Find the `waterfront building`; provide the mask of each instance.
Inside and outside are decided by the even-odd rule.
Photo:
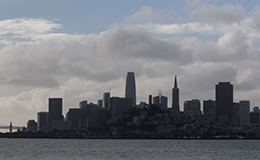
[[[246,100],[248,101],[240,101],[239,104],[239,124],[241,124],[245,125],[249,124],[249,119],[250,105],[250,101]]]
[[[37,113],[37,131],[44,132],[48,131],[47,130],[48,118],[48,112],[41,112]]]
[[[28,120],[27,125],[27,131],[30,132],[36,132],[37,130],[37,122],[36,124],[35,120]]]
[[[103,98],[102,105],[103,103],[102,108],[108,109],[109,104],[110,92],[105,92],[107,93],[103,93]]]
[[[52,126],[53,121],[63,121],[62,108],[62,98],[49,98],[49,108],[48,121],[48,125],[51,132],[53,128],[54,129],[56,128]]]
[[[172,111],[173,115],[178,116],[179,116],[180,112],[179,103],[179,89],[177,85],[177,76],[175,76],[174,87],[172,90]]]
[[[69,110],[66,115],[66,121],[71,121],[71,129],[79,129],[79,119],[84,117],[84,114],[83,109],[85,108],[80,109],[76,108],[73,108],[69,109]],[[86,106],[85,107],[86,109]]]
[[[233,96],[233,85],[229,82],[219,82],[216,86],[216,95],[215,93],[216,99],[216,114],[219,119],[225,121],[231,121],[234,116]]]
[[[125,98],[132,98],[132,105],[135,106],[136,104],[136,90],[135,79],[134,72],[128,72],[127,74],[126,83],[125,94]]]
[[[71,121],[67,120],[68,121],[60,120],[56,120],[52,121],[52,123],[51,128],[52,126],[51,130],[59,130],[60,131],[67,130],[71,129]]]

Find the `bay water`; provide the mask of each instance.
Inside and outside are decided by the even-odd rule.
[[[122,160],[126,159],[129,160],[211,160],[209,159],[220,160],[230,159],[239,160],[246,160],[244,159],[255,160],[260,159],[260,140],[116,140],[108,139],[104,140],[100,139],[20,139],[0,138],[0,159],[7,160],[82,160],[111,160],[109,159],[118,160]]]

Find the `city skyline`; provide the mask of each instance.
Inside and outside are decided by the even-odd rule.
[[[234,87],[234,103],[243,100],[250,100],[251,111],[254,106],[260,106],[259,51],[259,24],[260,14],[259,10],[260,2],[256,1],[229,1],[197,0],[176,2],[167,0],[163,3],[146,1],[138,1],[124,2],[117,1],[109,2],[102,2],[108,7],[101,7],[97,1],[80,2],[40,1],[34,2],[27,0],[22,2],[2,0],[0,4],[0,12],[2,16],[0,22],[0,124],[9,124],[11,120],[14,125],[25,125],[28,119],[37,119],[35,112],[47,110],[48,98],[53,97],[63,97],[63,115],[71,108],[77,107],[79,102],[85,100],[95,103],[103,97],[103,93],[111,90],[111,96],[124,97],[125,93],[125,74],[130,71],[135,73],[136,91],[136,105],[143,101],[148,102],[148,95],[158,95],[158,88],[168,99],[168,106],[172,105],[172,83],[174,75],[178,75],[179,100],[180,110],[183,110],[183,104],[186,100],[197,99],[201,100],[215,99],[215,85],[219,82],[230,82]]]
[[[27,123],[27,127],[16,126],[14,127],[19,129],[22,128],[22,132],[46,131],[50,133],[56,130],[60,131],[79,130],[86,130],[90,127],[105,127],[102,125],[109,125],[124,117],[129,117],[131,112],[138,111],[140,115],[133,118],[133,122],[136,126],[139,122],[146,120],[144,118],[154,112],[154,118],[160,115],[169,116],[175,119],[182,118],[197,118],[205,122],[224,123],[241,126],[246,125],[253,127],[260,124],[259,117],[259,107],[254,107],[250,113],[250,101],[246,100],[242,100],[238,102],[233,102],[233,85],[229,82],[220,82],[215,85],[215,101],[209,100],[203,100],[203,107],[201,107],[200,100],[196,99],[188,100],[183,103],[184,108],[183,112],[179,110],[179,89],[177,83],[177,77],[175,74],[174,82],[174,86],[172,89],[172,96],[173,102],[171,108],[167,106],[167,97],[163,96],[161,91],[159,88],[159,95],[153,98],[153,103],[151,103],[152,99],[152,95],[149,95],[149,102],[142,102],[138,105],[133,105],[133,98],[135,98],[135,93],[134,96],[131,89],[134,83],[134,89],[135,91],[134,72],[128,72],[126,79],[125,97],[110,97],[110,92],[105,92],[103,95],[103,105],[90,103],[86,100],[79,102],[79,106],[76,108],[70,108],[65,117],[62,113],[63,107],[62,98],[49,98],[48,111],[41,111],[37,113],[37,123],[30,118]],[[9,127],[11,135],[12,132],[12,120]],[[4,128],[8,127],[1,124],[3,129]]]

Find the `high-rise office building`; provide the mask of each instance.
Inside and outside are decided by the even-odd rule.
[[[98,100],[97,103],[98,108],[100,108],[101,109],[103,105],[103,101],[102,100]]]
[[[162,108],[163,109],[167,109],[167,97],[163,96],[161,91],[160,90],[158,96],[154,97],[153,100],[153,104],[158,106]]]
[[[45,132],[47,131],[48,117],[48,112],[40,112],[38,113],[37,114],[37,131]]]
[[[250,108],[250,101],[240,101],[239,104],[239,124],[243,124],[245,125],[249,124],[250,118],[249,119],[250,114],[249,116]]]
[[[178,116],[179,116],[180,111],[179,104],[179,89],[177,85],[177,76],[175,76],[174,88],[172,90],[172,111],[173,115]]]
[[[258,126],[259,126],[260,122],[260,117],[259,108],[258,107],[254,107],[254,109],[251,113],[250,111],[250,117],[249,115],[250,119],[250,124],[252,124]]]
[[[135,79],[134,72],[128,72],[127,74],[126,83],[125,94],[125,98],[132,98],[133,107],[134,106],[136,105],[136,92]]]
[[[211,119],[215,119],[216,115],[216,102],[212,100],[206,100],[204,101],[203,102],[203,113],[207,115],[209,115],[207,116]]]
[[[87,100],[83,101],[82,100],[79,104],[79,108],[81,109],[85,108],[87,104]]]
[[[49,107],[48,122],[49,130],[56,129],[52,127],[52,123],[55,121],[63,121],[62,108],[62,98],[49,98]]]
[[[197,99],[193,99],[190,101],[185,101],[184,104],[184,115],[199,115],[201,114],[201,110],[200,107],[201,109],[200,101]]]
[[[105,92],[107,93],[103,93],[103,98],[102,105],[103,103],[102,108],[108,109],[110,96],[110,92]]]
[[[152,104],[152,95],[149,95],[148,101],[150,102],[148,102],[149,108]]]
[[[85,107],[80,109],[77,108],[73,108],[69,109],[69,110],[66,115],[66,121],[71,121],[71,129],[80,129],[79,126],[79,119],[83,117],[84,117],[84,113],[83,110],[87,107]]]
[[[132,98],[123,98],[115,97],[111,97],[110,100],[109,107],[111,118],[115,118],[121,116],[125,112],[131,108],[132,108]]]
[[[224,121],[228,120],[231,121],[234,116],[233,96],[233,85],[229,82],[219,82],[216,86],[216,95],[215,93],[216,99],[216,114],[219,119],[223,119]]]

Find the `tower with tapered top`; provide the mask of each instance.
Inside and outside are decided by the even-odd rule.
[[[179,89],[177,85],[177,76],[175,76],[174,87],[172,90],[172,114],[176,116],[179,116],[180,111],[179,106]]]
[[[136,92],[135,79],[134,72],[128,72],[127,74],[126,83],[125,94],[125,98],[132,98],[133,104],[134,107],[136,104]]]

